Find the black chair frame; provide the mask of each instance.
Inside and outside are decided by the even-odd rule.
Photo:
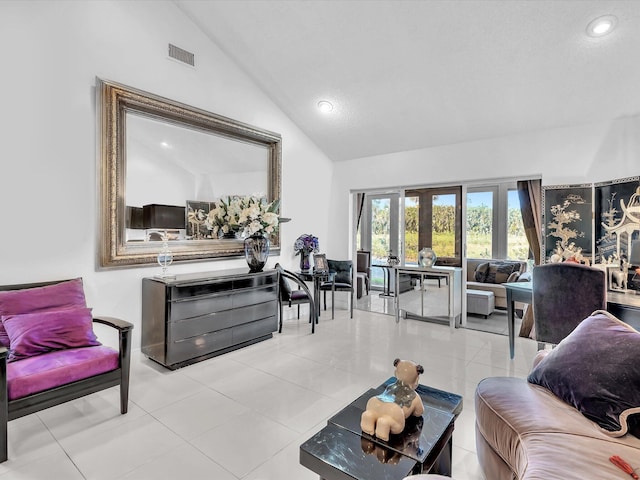
[[[299,317],[299,305],[302,303],[309,303],[309,324],[310,322],[312,327],[311,334],[315,333],[315,325],[318,324],[317,310],[313,296],[306,284],[301,278],[292,272],[281,267],[278,271],[280,276],[286,279],[290,280],[297,284],[299,288],[305,292],[308,298],[308,301],[294,303],[291,299],[283,300],[281,293],[279,296],[279,333],[282,333],[283,317],[283,304],[285,300],[288,303],[290,308],[293,304],[298,304],[298,319]]]
[[[94,317],[92,321],[117,329],[119,336],[119,367],[114,370],[73,382],[17,399],[8,400],[7,381],[7,348],[0,346],[0,462],[5,462],[8,458],[7,422],[12,420],[115,386],[120,386],[120,408],[121,414],[126,414],[128,410],[128,402],[130,371],[131,336],[132,324],[123,320],[111,317]],[[15,290],[38,287],[59,283],[66,280],[25,284],[0,286],[0,291]]]
[[[321,283],[320,289],[323,290],[324,304],[324,309],[326,312],[326,298],[327,291],[331,291],[332,309],[332,319],[334,319],[335,307],[335,292],[340,291],[349,292],[350,318],[353,318],[354,301],[355,293],[353,274],[353,262],[347,260],[343,261],[339,260],[328,260],[330,277],[329,281]],[[350,282],[348,287],[337,285],[336,278],[336,270],[332,268],[332,266],[339,263],[350,264],[349,273]]]

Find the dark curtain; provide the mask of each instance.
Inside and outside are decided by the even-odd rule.
[[[530,247],[530,252],[534,260],[534,265],[539,265],[541,262],[541,240],[542,236],[541,213],[541,179],[523,180],[517,182],[517,188],[520,202],[522,218],[526,236]],[[525,310],[519,336],[524,337],[531,337],[533,325],[533,312],[530,304]]]
[[[356,200],[358,205],[357,222],[357,226],[356,230],[359,230],[360,226],[361,219],[363,211],[365,198],[365,194],[363,193],[356,193],[357,197]]]
[[[517,182],[517,187],[520,203],[521,211],[525,232],[530,248],[530,252],[532,253],[535,265],[541,264],[541,240],[542,236],[541,215],[541,180],[537,179],[535,180],[525,180]]]

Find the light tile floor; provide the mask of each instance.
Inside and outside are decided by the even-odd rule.
[[[297,308],[287,309],[283,333],[261,343],[172,372],[146,359],[138,350],[133,352],[129,414],[119,415],[117,387],[9,422],[9,461],[0,464],[0,480],[150,479],[281,480],[317,480],[316,474],[299,465],[299,445],[325,425],[329,417],[371,386],[375,386],[393,374],[392,360],[397,357],[412,359],[426,367],[420,382],[464,395],[464,409],[455,425],[452,475],[458,480],[482,480],[475,453],[473,392],[478,382],[486,376],[526,376],[537,346],[532,340],[516,338],[516,359],[509,360],[507,338],[499,335],[465,329],[450,330],[448,326],[407,319],[396,324],[393,316],[356,310],[351,320],[344,304],[337,301],[336,319],[323,313],[315,335],[311,335],[304,310],[300,320],[293,318]]]

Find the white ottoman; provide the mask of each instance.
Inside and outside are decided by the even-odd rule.
[[[467,290],[467,313],[470,313],[482,315],[486,318],[494,312],[495,308],[495,297],[493,292],[481,290]]]

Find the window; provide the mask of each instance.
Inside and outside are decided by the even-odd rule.
[[[418,254],[419,250],[418,246],[419,226],[419,196],[405,196],[405,209],[404,213],[405,225],[404,231],[405,243],[405,247],[404,252],[406,265],[418,265]]]
[[[529,255],[529,246],[524,231],[518,194],[514,181],[491,185],[468,187],[466,198],[467,205],[466,216],[466,228],[467,258],[503,258],[526,261]]]
[[[493,258],[493,238],[492,240],[494,218],[493,220],[494,209],[493,204],[495,195],[493,191],[473,191],[469,190],[467,194],[467,219],[466,224],[467,246],[467,258]]]

